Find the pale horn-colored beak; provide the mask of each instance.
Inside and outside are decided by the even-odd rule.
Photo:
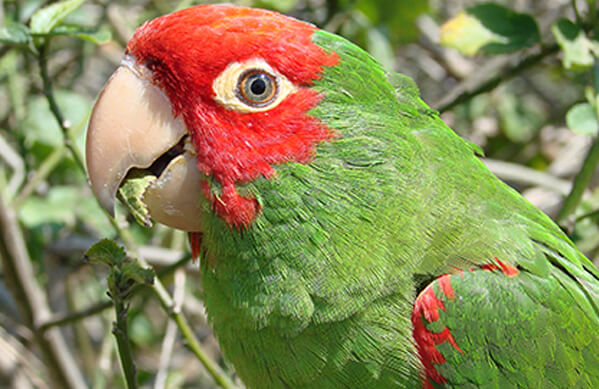
[[[126,58],[107,83],[100,95],[93,110],[88,128],[86,146],[86,162],[92,187],[102,206],[110,213],[114,214],[114,201],[118,189],[132,168],[146,169],[157,177],[144,192],[143,199],[151,216],[156,221],[185,231],[199,231],[200,195],[200,181],[202,177],[196,166],[194,153],[183,119],[173,117],[171,105],[167,97],[157,86],[153,85],[146,70],[137,68],[131,59]]]

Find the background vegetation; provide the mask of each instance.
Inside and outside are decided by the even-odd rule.
[[[70,0],[59,4],[40,0],[0,1],[0,254],[2,258],[0,286],[0,387],[25,388],[114,388],[139,386],[160,388],[240,386],[231,368],[223,361],[204,314],[197,265],[190,264],[185,234],[157,225],[150,229],[142,228],[120,207],[115,221],[102,212],[90,190],[82,166],[86,122],[95,97],[120,60],[127,40],[143,21],[201,2],[186,0],[134,0],[123,2]],[[599,157],[597,141],[599,76],[596,2],[592,0],[504,0],[491,4],[473,0],[423,1],[395,0],[239,0],[232,3],[276,9],[347,37],[372,53],[387,69],[411,75],[420,87],[423,98],[461,135],[483,147],[489,167],[559,222],[595,263],[599,257],[599,193],[594,175]],[[127,247],[128,254],[152,264],[158,276],[150,286],[151,276],[110,242],[101,243],[85,257],[83,253],[102,238],[114,239]],[[122,374],[118,355],[124,360],[126,376]],[[129,375],[136,370],[127,361],[137,364],[137,378]]]

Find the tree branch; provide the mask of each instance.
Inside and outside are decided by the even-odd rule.
[[[36,343],[39,347],[53,380],[52,385],[57,388],[63,388],[84,389],[86,385],[79,368],[76,364],[58,328],[43,332],[36,325],[51,316],[44,293],[36,282],[30,259],[14,212],[6,206],[2,193],[0,193],[0,252],[3,270],[7,284],[11,290],[21,314],[25,325],[32,331]]]
[[[551,45],[542,47],[541,51],[535,54],[529,56],[520,61],[514,66],[509,66],[500,71],[498,74],[490,79],[485,79],[481,82],[472,85],[473,80],[477,80],[481,76],[480,72],[460,83],[442,99],[435,104],[437,110],[441,113],[453,108],[458,105],[470,100],[477,95],[491,91],[501,83],[514,77],[522,72],[538,63],[548,56],[555,53],[560,49],[556,43]]]
[[[169,321],[163,339],[158,372],[155,379],[154,389],[165,389],[168,374],[168,370],[177,337],[177,324],[173,321]],[[185,284],[186,276],[184,268],[179,268],[175,271],[173,285],[174,283],[173,298],[176,310],[180,310],[183,304],[183,300],[185,296]]]
[[[52,84],[49,76],[47,64],[47,54],[49,41],[46,41],[44,45],[40,48],[38,59],[43,85],[43,92],[49,104],[50,109],[56,119],[64,137],[64,143],[71,153],[76,163],[82,170],[85,175],[86,173],[83,158],[79,151],[76,147],[75,142],[70,131],[70,123],[64,118],[53,93]]]
[[[514,163],[486,158],[481,158],[482,162],[488,167],[490,171],[502,180],[528,186],[540,186],[557,192],[562,195],[566,195],[571,190],[572,185],[569,181],[561,179],[547,173]]]
[[[581,169],[576,176],[571,190],[565,199],[564,203],[557,216],[556,221],[560,224],[566,222],[569,216],[574,213],[582,198],[584,191],[588,187],[594,172],[595,172],[599,163],[599,137],[596,136],[586,156]],[[596,59],[593,65],[592,72],[594,88],[595,94],[599,89],[599,61]]]

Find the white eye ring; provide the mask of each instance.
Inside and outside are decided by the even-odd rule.
[[[276,71],[261,58],[254,58],[243,62],[233,62],[229,64],[213,82],[212,86],[215,93],[215,100],[227,109],[236,111],[242,113],[248,113],[263,112],[271,109],[275,107],[288,95],[296,91],[297,87],[292,83],[283,75]],[[257,74],[263,74],[265,78],[273,82],[269,86],[275,89],[263,101],[253,100],[243,91],[244,85],[248,77]]]

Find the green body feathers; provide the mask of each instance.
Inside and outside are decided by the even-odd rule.
[[[370,56],[352,44],[332,34],[316,30],[313,39],[316,44],[339,55],[339,65],[326,68],[313,87],[325,97],[311,112],[338,135],[333,140],[319,144],[313,160],[309,164],[288,163],[275,166],[276,176],[237,186],[239,193],[253,195],[262,205],[262,212],[247,230],[234,231],[205,206],[202,268],[206,307],[225,356],[233,363],[244,382],[254,388],[382,388],[435,386],[466,387],[587,387],[599,387],[599,273],[550,219],[492,175],[476,156],[476,148],[457,136],[419,99],[416,87],[404,76],[388,76]],[[433,365],[446,382],[439,383],[426,377],[414,338],[411,316],[418,293],[430,284],[444,306],[437,321],[421,319],[431,334],[448,327],[460,350],[446,342],[436,347],[446,361]],[[494,262],[494,257],[518,270],[514,276],[481,268]],[[441,291],[436,278],[449,272],[455,298],[451,299]]]

